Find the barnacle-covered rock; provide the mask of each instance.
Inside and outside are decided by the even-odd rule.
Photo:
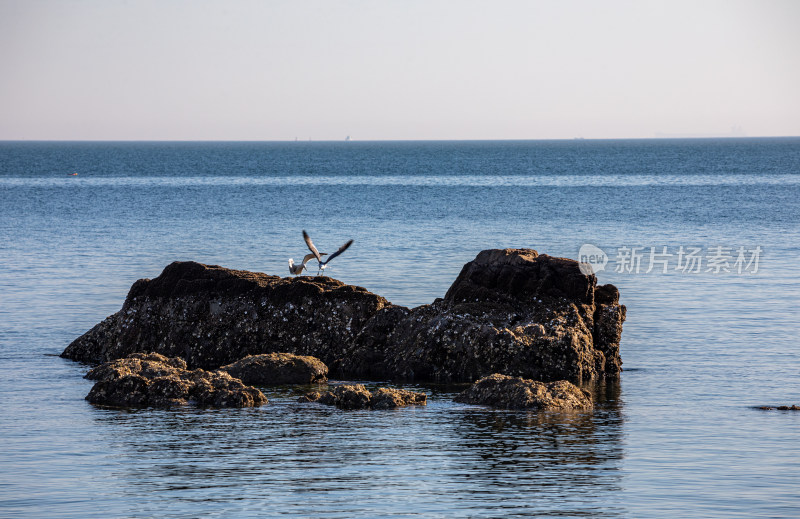
[[[328,405],[333,405],[345,409],[388,409],[413,405],[426,405],[428,396],[424,393],[392,388],[378,388],[374,393],[367,390],[364,385],[357,384],[353,385],[340,385],[327,392],[311,392],[299,398],[298,402],[316,402]]]
[[[425,393],[393,388],[379,388],[372,393],[372,397],[370,401],[370,407],[374,409],[387,409],[412,405],[427,405],[427,397]]]
[[[231,364],[221,367],[220,370],[228,372],[232,376],[240,379],[246,384],[261,386],[272,385],[323,383],[327,380],[328,367],[316,357],[296,355],[288,353],[269,353],[271,354],[250,355]]]
[[[170,358],[160,354],[152,352],[148,353],[135,353],[125,358],[101,364],[90,370],[83,378],[91,380],[106,380],[119,378],[123,376],[136,373],[148,379],[171,374],[188,369],[186,363],[182,358]]]
[[[470,382],[494,372],[546,381],[565,379],[574,382],[618,376],[621,369],[619,346],[626,309],[619,302],[619,291],[611,285],[597,286],[595,276],[582,273],[577,261],[547,256],[530,249],[484,250],[465,266],[443,299],[412,309],[393,305],[381,296],[331,278],[305,276],[286,278],[189,262],[177,262],[167,266],[159,277],[134,283],[121,309],[71,343],[61,356],[95,364],[146,350],[184,359],[189,368],[217,369],[249,356],[281,352],[316,357],[330,368],[330,377],[347,378]]]
[[[136,353],[126,358],[118,359],[100,365],[90,370],[85,377],[97,381],[85,399],[92,403],[111,406],[124,407],[144,406],[161,407],[186,404],[190,402],[203,406],[224,407],[252,407],[268,403],[266,397],[257,389],[246,385],[239,380],[222,371],[211,372],[200,369],[188,371],[184,360],[177,358],[169,358],[156,353]]]
[[[596,286],[596,276],[582,273],[578,261],[541,255],[530,249],[483,250],[472,262],[466,264],[444,298],[410,310],[383,309],[373,317],[338,364],[331,368],[353,376],[462,382],[472,381],[491,373],[501,373],[539,380],[569,380],[575,382],[618,376],[621,369],[619,345],[626,308],[619,304],[619,291],[612,285]]]
[[[463,403],[476,404],[509,409],[556,410],[586,410],[592,408],[592,402],[591,395],[586,391],[565,380],[546,383],[498,374],[493,374],[477,381],[469,388],[457,396],[454,401]]]
[[[303,276],[286,278],[192,262],[174,262],[166,267],[159,277],[135,281],[121,309],[69,344],[61,357],[97,364],[137,352],[152,351],[171,357],[182,357],[190,368],[215,369],[235,362],[249,355],[280,352],[315,356],[328,365],[340,355],[344,345],[349,344],[375,313],[389,305],[387,300],[360,287],[345,284],[332,278]]]

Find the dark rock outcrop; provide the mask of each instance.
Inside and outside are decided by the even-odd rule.
[[[303,356],[286,353],[273,353],[269,354],[250,355],[234,363],[221,367],[220,370],[225,371],[234,377],[242,380],[245,384],[261,386],[272,385],[323,383],[327,381],[328,367],[320,360],[311,356]]]
[[[592,403],[591,394],[564,380],[546,383],[498,374],[493,374],[479,380],[469,388],[457,396],[454,401],[462,403],[476,404],[509,409],[556,410],[581,410],[592,409]]]
[[[137,352],[154,351],[167,356],[184,358],[190,368],[215,369],[235,362],[249,355],[278,352],[315,356],[328,365],[341,354],[342,345],[349,344],[375,313],[389,304],[385,299],[360,287],[348,285],[329,277],[307,277],[286,278],[189,262],[177,262],[169,264],[158,278],[140,280],[134,283],[120,311],[106,319],[70,344],[61,355],[66,358],[92,363],[105,362]]]
[[[70,344],[61,356],[87,362],[102,362],[140,351],[155,351],[168,356],[184,358],[190,368],[215,369],[252,355],[280,352],[315,356],[329,366],[333,377],[470,382],[494,372],[544,381],[564,379],[575,382],[617,376],[621,370],[619,344],[625,313],[615,286],[596,286],[596,276],[582,274],[577,261],[541,255],[530,249],[485,250],[465,266],[443,299],[412,309],[393,305],[380,296],[330,278],[314,277],[282,278],[190,262],[173,262],[157,279],[136,281],[121,309]]]
[[[88,372],[86,378],[97,381],[86,398],[90,403],[120,407],[131,407],[142,406],[163,407],[186,404],[191,402],[201,406],[226,407],[252,407],[268,403],[266,397],[257,389],[246,385],[239,380],[222,371],[209,372],[201,369],[187,370],[185,361],[179,358],[169,358],[156,353],[135,353],[128,357],[101,364]]]
[[[340,385],[327,392],[313,392],[300,397],[299,402],[316,402],[328,405],[333,405],[345,409],[388,409],[413,405],[426,405],[427,399],[425,393],[389,388],[378,388],[375,392],[371,392],[359,383],[355,385]]]
[[[611,285],[596,287],[596,276],[582,274],[577,261],[541,255],[530,249],[485,250],[464,267],[444,298],[412,310],[390,307],[377,312],[333,369],[360,377],[388,377],[443,381],[473,381],[488,374],[496,372],[539,380],[567,379],[575,382],[617,376],[621,370],[619,344],[626,308],[619,304],[619,292]]]

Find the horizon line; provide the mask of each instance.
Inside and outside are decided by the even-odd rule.
[[[569,142],[592,141],[613,141],[648,140],[659,141],[682,140],[732,140],[800,138],[800,135],[768,135],[760,136],[756,135],[738,136],[728,135],[710,136],[676,136],[634,137],[597,137],[549,138],[501,138],[449,139],[445,138],[439,139],[311,139],[300,140],[292,139],[65,139],[40,139],[36,138],[8,139],[0,139],[0,142],[8,143],[13,142],[92,142],[123,143],[156,143],[160,142],[205,143],[247,142],[252,143],[307,143],[311,142],[332,143],[340,142],[345,143],[416,142],[541,142],[564,141]]]

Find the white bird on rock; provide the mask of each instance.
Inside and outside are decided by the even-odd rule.
[[[323,262],[321,257],[323,254],[319,253],[305,230],[303,230],[303,237],[309,249],[318,262],[318,274],[323,273],[329,262],[349,248],[354,241],[351,239],[341,246],[337,251],[333,253]]]
[[[302,263],[295,265],[294,260],[290,258],[289,260],[289,267],[290,273],[296,275],[300,275],[304,270],[308,270],[306,266],[307,262],[317,257],[312,253],[311,253],[304,256]],[[326,256],[328,253],[320,253],[320,256]]]

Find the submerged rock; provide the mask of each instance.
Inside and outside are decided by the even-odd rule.
[[[508,409],[533,409],[540,410],[571,409],[580,410],[591,409],[593,405],[590,393],[564,380],[546,383],[498,374],[493,374],[479,380],[469,388],[455,398],[454,402],[484,405]]]
[[[327,392],[312,392],[300,397],[299,402],[316,402],[328,405],[333,405],[345,409],[387,409],[413,405],[426,405],[427,397],[424,393],[392,388],[380,388],[372,393],[359,383],[355,385],[340,385]]]
[[[782,405],[777,407],[773,406],[763,406],[759,407],[759,409],[764,410],[783,410],[800,411],[800,405]]]
[[[187,370],[185,361],[178,358],[169,358],[156,353],[141,354],[136,353],[127,357],[102,364],[89,371],[85,378],[97,381],[86,398],[90,403],[121,407],[145,406],[162,407],[186,404],[190,402],[203,406],[224,407],[252,407],[268,403],[266,397],[257,389],[246,385],[241,381],[222,371],[209,372],[201,369]]]
[[[596,286],[596,276],[582,274],[577,261],[541,255],[530,249],[485,250],[465,266],[443,299],[413,309],[397,306],[365,289],[325,277],[285,278],[182,261],[170,264],[158,278],[135,282],[121,310],[76,339],[62,352],[63,357],[86,362],[102,362],[147,350],[185,359],[189,368],[217,369],[249,356],[279,352],[315,356],[330,368],[331,377],[470,382],[494,372],[545,381],[565,379],[575,382],[618,376],[621,369],[619,343],[626,312],[613,285]]]
[[[272,385],[323,383],[327,381],[328,367],[320,360],[311,356],[303,356],[286,353],[273,353],[269,354],[250,355],[234,363],[221,367],[220,370],[225,371],[234,377],[242,380],[246,384],[263,386]]]

